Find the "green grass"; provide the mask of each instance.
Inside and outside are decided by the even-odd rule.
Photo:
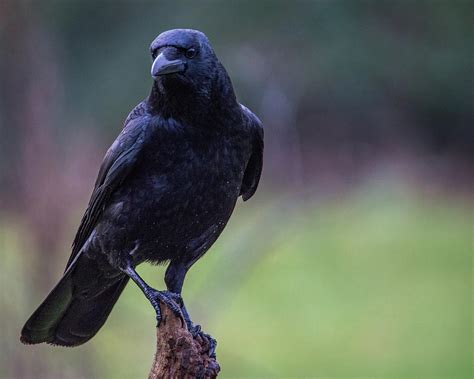
[[[185,284],[184,296],[193,318],[218,340],[218,356],[222,369],[221,378],[249,377],[258,378],[288,377],[343,378],[470,378],[472,354],[472,208],[454,200],[427,199],[414,194],[385,192],[379,189],[337,200],[309,202],[280,199],[260,207],[239,207],[227,230],[208,254],[192,268]],[[106,325],[91,342],[77,349],[21,346],[17,340],[19,328],[41,297],[24,279],[35,266],[25,265],[25,257],[35,251],[26,249],[27,241],[20,237],[21,225],[9,223],[0,233],[0,240],[5,242],[2,252],[2,277],[3,299],[1,304],[2,326],[1,377],[31,377],[37,372],[46,377],[144,378],[149,370],[155,343],[153,310],[135,286],[128,286]],[[142,266],[139,271],[155,286],[162,287],[163,267]]]

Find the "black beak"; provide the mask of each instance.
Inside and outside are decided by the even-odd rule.
[[[168,60],[165,56],[163,52],[157,56],[152,65],[151,71],[151,75],[155,78],[159,76],[164,75],[175,73],[184,72],[186,68],[186,63],[179,59],[173,60]]]

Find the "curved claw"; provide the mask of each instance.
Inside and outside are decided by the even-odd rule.
[[[207,341],[208,347],[208,353],[210,358],[216,358],[216,353],[215,353],[217,342],[213,337],[208,334],[203,332],[199,324],[194,324],[191,319],[189,315],[182,299],[180,295],[173,293],[171,293],[174,298],[181,303],[181,311],[184,319],[186,323],[188,329],[195,340],[199,338],[204,341]]]
[[[203,340],[207,340],[209,345],[208,352],[210,358],[216,358],[216,354],[215,352],[217,344],[217,341],[210,335],[200,330],[200,326],[198,324],[199,330],[195,337],[200,336]]]
[[[155,301],[156,302],[152,303],[156,312],[157,326],[159,326],[161,322],[162,318],[161,311],[159,304],[159,302],[164,303],[177,317],[184,318],[181,312],[181,308],[179,304],[182,300],[180,295],[167,291],[153,291],[152,296]]]
[[[188,328],[193,337],[196,338],[201,332],[201,326],[198,324],[192,324],[190,327],[188,324]]]

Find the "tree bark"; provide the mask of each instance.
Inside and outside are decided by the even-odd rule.
[[[201,334],[194,338],[187,328],[186,324],[183,319],[174,315],[167,306],[161,304],[162,320],[157,330],[157,346],[151,370],[149,375],[149,379],[175,378],[216,378],[220,370],[220,366],[215,358],[209,356],[209,351],[210,343],[206,336]]]

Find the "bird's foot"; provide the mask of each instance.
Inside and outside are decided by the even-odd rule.
[[[192,332],[191,332],[194,338],[198,340],[202,340],[207,342],[207,348],[208,354],[210,358],[216,358],[216,354],[215,349],[216,351],[217,342],[212,336],[202,331],[200,326],[196,324],[196,330]]]
[[[186,321],[188,328],[194,339],[200,339],[207,342],[208,348],[208,354],[210,358],[216,358],[216,354],[215,352],[217,344],[217,341],[210,335],[202,331],[201,326],[197,324],[192,323],[192,321],[188,319]]]
[[[216,353],[215,353],[217,342],[213,337],[208,334],[203,332],[200,325],[193,323],[181,297],[180,296],[178,300],[181,306],[181,311],[189,332],[190,332],[194,339],[198,340],[208,354],[210,358],[216,358]]]
[[[183,316],[181,310],[182,299],[180,295],[169,291],[162,291],[154,290],[151,294],[151,298],[153,299],[152,304],[156,312],[157,326],[158,327],[162,320],[162,316],[160,306],[160,302],[164,303],[176,316],[182,318]]]

